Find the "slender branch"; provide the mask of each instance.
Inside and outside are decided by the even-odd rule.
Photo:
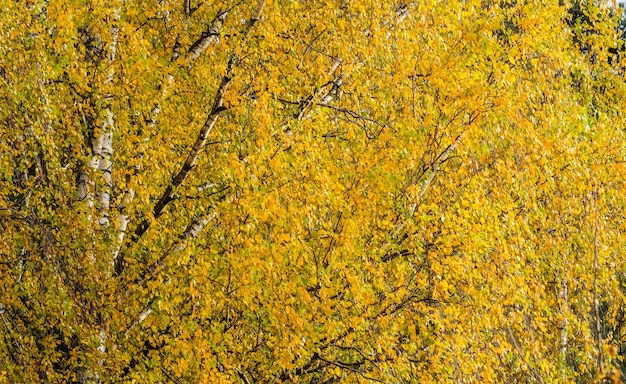
[[[196,237],[201,230],[205,227],[208,222],[216,216],[215,211],[209,216],[192,221],[180,237],[180,239],[173,243],[161,256],[158,260],[147,267],[133,282],[135,285],[143,285],[152,277],[161,270],[167,260],[168,256],[174,252],[183,250],[185,246],[185,242]]]
[[[215,98],[213,108],[204,124],[200,130],[197,138],[182,167],[178,173],[172,178],[172,182],[168,186],[155,206],[153,210],[154,219],[160,217],[163,213],[165,208],[174,198],[175,191],[186,179],[195,165],[198,157],[201,151],[204,147],[208,137],[211,132],[221,113],[226,109],[223,105],[225,92],[232,78],[228,73],[223,77]],[[135,231],[133,241],[139,238],[146,232],[150,225],[148,219],[144,219]]]
[[[386,124],[374,119],[365,116],[355,111],[346,108],[334,106],[326,103],[317,103],[317,105],[331,109],[345,114],[356,120],[357,119],[363,120],[372,123],[381,127],[386,127]],[[281,98],[279,101],[283,101]]]
[[[304,119],[306,115],[306,111],[313,105],[317,104],[317,98],[321,97],[321,104],[328,105],[339,93],[339,89],[343,83],[343,80],[340,73],[335,79],[330,81],[314,91],[314,93],[307,98],[302,100],[299,104],[300,106],[295,114],[296,120],[300,121]],[[342,60],[339,58],[335,58],[328,73],[328,74],[332,76],[339,66]],[[328,85],[332,85],[331,89],[322,97],[321,96],[325,88]]]
[[[122,202],[118,205],[119,216],[118,214],[119,224],[117,245],[113,254],[114,264],[117,259],[123,243],[125,238],[128,227],[130,221],[127,212],[127,208],[131,203],[134,198],[134,190],[129,187],[124,196]]]
[[[189,49],[186,56],[187,63],[190,63],[196,60],[209,47],[211,43],[219,41],[220,32],[227,15],[229,11],[220,11],[211,25],[202,33],[201,37],[194,42]]]
[[[456,149],[462,138],[463,134],[458,135],[453,144],[449,145],[444,152],[440,155],[432,169],[432,171],[428,179],[423,183],[422,187],[418,196],[418,201],[421,201],[428,188],[435,177],[439,171],[443,163],[445,163],[449,158],[451,152]]]
[[[167,204],[173,200],[176,188],[185,180],[195,163],[198,154],[204,145],[209,134],[218,118],[220,113],[224,110],[223,103],[224,93],[230,81],[229,74],[231,70],[229,61],[229,67],[218,88],[212,109],[196,140],[194,146],[181,170],[173,177],[172,184],[168,185],[165,191],[153,209],[154,218],[161,216]],[[229,10],[219,12],[211,25],[189,49],[186,61],[191,62],[198,58],[211,44],[218,41],[222,26]],[[114,253],[115,269],[118,274],[123,270],[124,260],[120,253],[126,235],[129,219],[123,210],[131,202],[135,192],[129,189],[125,197],[125,204],[120,206],[120,233],[118,237],[118,247]],[[145,217],[136,228],[131,240],[135,242],[149,229],[150,223]],[[161,106],[157,103],[152,110],[149,125],[150,130],[154,131],[158,117],[161,111]],[[173,51],[172,61],[176,60],[179,55],[180,42],[177,38]],[[190,1],[184,1],[185,14],[189,17],[196,8],[191,9]],[[167,81],[167,86],[163,86],[163,95],[168,85],[172,83],[175,75],[169,74]]]
[[[545,382],[540,374],[535,367],[532,366],[524,357],[523,351],[521,349],[515,337],[512,332],[511,328],[507,325],[507,330],[510,338],[521,359],[525,364],[531,371],[535,377],[541,384],[545,384]]]
[[[598,287],[599,254],[598,249],[598,208],[597,204],[598,194],[597,186],[594,185],[592,194],[593,198],[594,214],[594,233],[593,242],[594,262],[593,269],[594,267],[593,288],[594,311],[598,352],[597,359],[597,363],[599,372],[603,372],[602,336],[600,314],[599,310]]]
[[[174,200],[174,196],[176,191],[186,179],[195,165],[199,155],[206,144],[208,137],[223,111],[227,109],[224,105],[225,92],[230,84],[233,77],[233,67],[238,60],[237,56],[233,51],[227,65],[226,72],[223,76],[216,92],[212,108],[208,115],[206,120],[199,132],[195,142],[184,163],[179,172],[174,175],[171,182],[167,187],[153,208],[152,216],[155,220],[160,217],[169,203]],[[244,34],[247,39],[253,26],[259,21],[266,2],[266,0],[260,0],[250,18],[245,29]],[[145,217],[138,225],[130,238],[130,243],[136,243],[147,231],[150,228],[151,222],[149,217]],[[204,36],[194,43],[190,49],[189,53],[191,58],[197,57],[205,47],[204,43],[212,40],[206,40],[209,36]],[[116,274],[120,275],[125,268],[124,255],[125,254],[121,253],[117,259],[115,268]],[[220,29],[227,11],[219,14],[216,19]]]
[[[6,330],[13,340],[14,343],[21,354],[24,354],[24,348],[13,332],[7,320],[4,315],[6,311],[4,305],[0,304],[0,317],[2,317]]]
[[[133,284],[143,286],[161,270],[165,264],[169,255],[176,251],[184,249],[186,241],[195,238],[198,234],[206,225],[210,220],[216,216],[215,211],[213,214],[200,219],[195,220],[190,223],[179,239],[172,244],[157,261],[147,267],[141,275],[134,280],[133,279]],[[152,312],[152,305],[155,300],[154,296],[144,307],[144,309],[130,325],[127,329],[127,333],[145,320]],[[126,290],[126,295],[130,293],[130,291]]]
[[[431,166],[431,172],[426,180],[422,184],[416,200],[411,207],[407,219],[402,222],[395,231],[394,236],[397,236],[413,216],[418,207],[423,202],[423,198],[435,177],[436,177],[442,166],[450,157],[451,152],[455,150],[463,136],[463,132],[456,137],[455,141],[451,144],[436,158]]]
[[[183,382],[175,375],[170,371],[165,368],[166,367],[161,366],[160,368],[163,374],[171,381],[176,384],[182,384]]]
[[[561,323],[560,338],[560,349],[561,357],[565,366],[567,363],[568,337],[568,320],[567,316],[569,308],[568,291],[568,274],[567,261],[564,255],[563,260],[564,267],[563,274],[561,284],[561,294],[562,305],[561,312],[563,319]]]
[[[247,24],[247,27],[244,33],[246,40],[249,36],[252,29],[261,18],[262,13],[264,8],[266,4],[266,0],[260,0],[257,4],[257,6],[251,16]]]
[[[288,381],[292,375],[296,376],[300,376],[320,369],[325,367],[329,365],[326,361],[321,364],[317,364],[314,368],[313,365],[321,361],[319,354],[316,352],[314,352],[310,359],[303,365],[290,371],[283,371],[280,375],[276,376],[278,381],[283,382]]]
[[[191,13],[191,0],[184,0],[184,13],[186,17],[190,17]]]
[[[236,371],[239,378],[241,379],[242,383],[247,384],[251,384],[250,379],[249,381],[247,377],[245,374],[241,369],[237,368],[236,367]]]

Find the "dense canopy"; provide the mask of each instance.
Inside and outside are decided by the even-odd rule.
[[[0,10],[0,383],[30,382],[317,383],[527,383],[619,381],[626,336],[624,302],[626,234],[626,142],[624,60],[619,7],[598,1],[488,0],[443,1],[303,0],[107,0],[28,1],[6,0]]]

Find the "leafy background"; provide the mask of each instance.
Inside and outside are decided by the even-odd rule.
[[[300,382],[304,383],[369,382],[619,382],[623,368],[625,184],[623,24],[621,7],[590,1],[331,1],[89,1],[6,1],[0,11],[0,304],[0,382]]]

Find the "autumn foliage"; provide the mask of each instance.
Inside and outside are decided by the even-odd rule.
[[[26,1],[6,0],[0,10],[0,383],[153,383],[490,383],[620,382],[626,335],[623,285],[626,281],[626,138],[623,42],[619,28],[621,8],[598,1],[483,0],[359,1],[260,0]]]

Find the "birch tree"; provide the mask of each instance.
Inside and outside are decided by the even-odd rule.
[[[0,12],[0,333],[0,382],[196,382],[200,383],[473,382],[564,382],[619,381],[622,346],[624,250],[624,84],[622,59],[613,53],[621,45],[615,9],[593,2],[550,4],[540,1],[390,1],[386,2],[249,0],[208,2],[191,0],[33,2],[4,3]]]

